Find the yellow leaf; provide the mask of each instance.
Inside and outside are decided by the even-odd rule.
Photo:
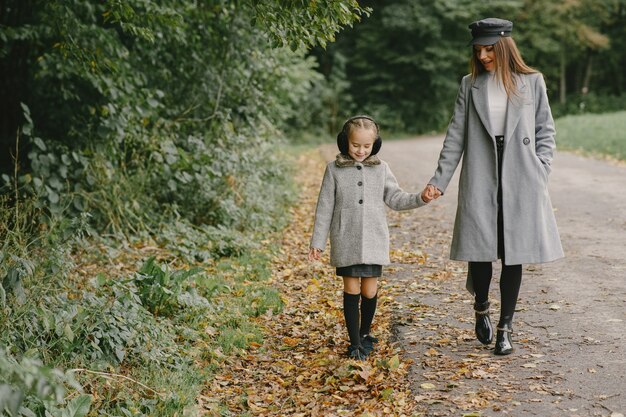
[[[437,387],[434,384],[430,383],[424,383],[419,386],[423,389],[430,390],[430,389],[434,389]]]
[[[389,369],[393,371],[394,371],[398,369],[400,365],[399,357],[396,353],[389,361]]]
[[[430,348],[423,354],[430,357],[432,356],[436,356],[440,353],[437,350],[433,348]]]

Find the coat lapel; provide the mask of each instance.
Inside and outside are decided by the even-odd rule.
[[[514,95],[508,100],[505,125],[505,141],[508,141],[512,136],[514,131],[518,124],[521,117],[523,107],[526,97],[526,87],[525,78],[521,75],[516,79],[518,95]]]
[[[477,113],[483,125],[492,139],[494,136],[490,124],[489,111],[488,94],[487,87],[488,73],[483,73],[478,75],[472,86],[472,99]]]

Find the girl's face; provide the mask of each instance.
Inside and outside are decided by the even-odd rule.
[[[474,45],[474,52],[477,58],[483,65],[486,71],[494,71],[496,67],[496,57],[493,45]]]
[[[374,142],[376,138],[376,132],[368,129],[360,128],[355,128],[351,130],[348,139],[348,147],[349,155],[355,160],[361,162],[367,158],[371,154]]]

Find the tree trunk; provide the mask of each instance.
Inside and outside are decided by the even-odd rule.
[[[589,85],[592,74],[592,60],[593,56],[591,50],[588,50],[587,55],[587,60],[586,67],[583,80],[583,84],[581,90],[582,95],[585,96],[589,91]]]
[[[561,48],[560,65],[560,88],[559,95],[560,101],[561,105],[566,103],[566,60],[565,45],[562,44]]]

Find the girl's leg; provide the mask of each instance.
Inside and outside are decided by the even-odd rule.
[[[513,352],[513,347],[511,338],[512,328],[512,320],[521,284],[522,272],[522,265],[503,265],[500,281],[501,299],[501,311],[500,318],[497,329],[496,343],[494,353],[498,355],[507,355]]]
[[[360,288],[360,278],[356,277],[343,277],[344,287],[343,307],[345,319],[350,341],[350,348],[354,348],[360,346],[359,325],[359,310]]]
[[[493,327],[490,320],[488,295],[492,274],[492,262],[469,262],[469,267],[475,294],[475,301],[474,305],[475,317],[475,334],[477,339],[482,343],[486,345],[490,344],[493,339]]]
[[[375,276],[370,278],[361,278],[361,313],[360,336],[362,337],[370,333],[370,329],[377,306],[377,279]]]

